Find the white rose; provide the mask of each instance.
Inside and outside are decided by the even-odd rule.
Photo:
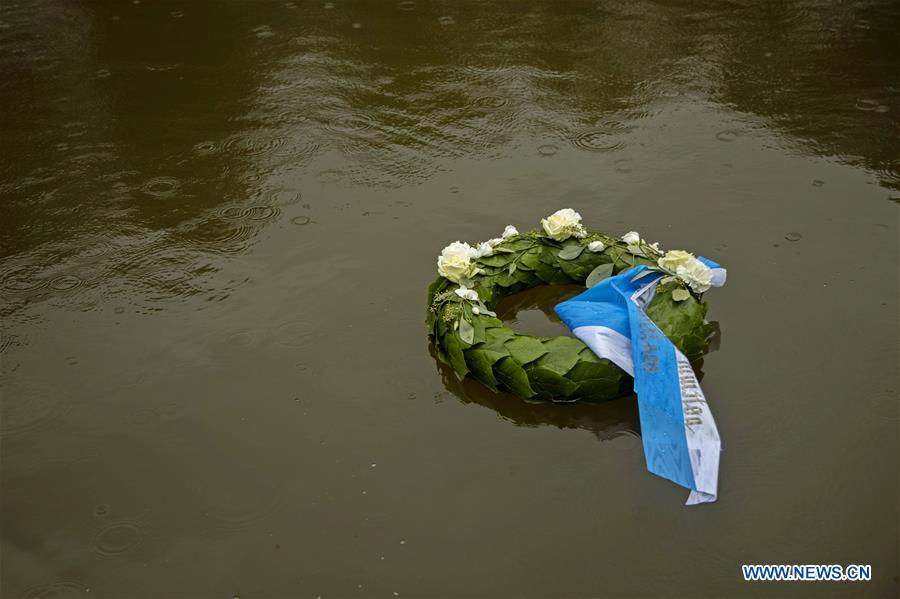
[[[663,269],[671,272],[675,272],[678,266],[684,265],[695,259],[692,253],[680,250],[669,250],[664,256],[660,257],[657,261],[658,266]]]
[[[471,277],[478,272],[477,267],[472,263],[472,259],[476,257],[477,250],[466,243],[456,242],[450,244],[443,249],[437,261],[438,269],[438,273],[442,276],[454,282],[458,282],[463,279]]]
[[[711,287],[712,273],[711,269],[689,252],[678,250],[670,250],[665,255],[658,259],[657,263],[660,268],[673,273],[679,278],[686,283],[697,293],[703,293]]]
[[[582,238],[587,234],[581,223],[581,215],[577,212],[569,208],[559,210],[550,216],[541,220],[542,227],[549,237],[557,241],[562,241],[570,237]]]
[[[606,248],[602,241],[593,241],[588,244],[587,249],[592,252],[598,253],[603,251]]]
[[[512,236],[519,234],[518,230],[512,225],[507,225],[504,230],[502,234],[502,239],[506,239]]]
[[[479,258],[489,256],[493,254],[493,246],[490,241],[480,243],[476,246],[475,251],[474,258]]]
[[[629,245],[636,245],[640,243],[641,238],[638,232],[632,231],[622,236],[622,240]]]
[[[711,287],[712,277],[712,272],[710,268],[695,258],[693,262],[683,265],[678,266],[676,272],[677,276],[690,286],[696,293],[703,293]]]
[[[460,287],[455,290],[455,294],[464,299],[471,301],[478,301],[479,297],[476,291],[468,288],[464,285],[460,285]]]

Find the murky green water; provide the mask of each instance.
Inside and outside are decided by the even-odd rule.
[[[205,2],[4,0],[0,5],[0,148],[2,431],[2,595],[122,597],[487,597],[722,595],[889,596],[898,593],[898,199],[900,195],[900,7],[894,2],[373,2]],[[534,406],[454,380],[430,357],[424,335],[424,296],[439,251],[449,240],[492,238],[509,222],[524,230],[558,207],[575,207],[591,227],[619,234],[634,228],[666,247],[692,249],[729,267],[729,284],[707,295],[721,330],[720,349],[706,357],[704,383],[724,442],[718,504],[685,509],[685,491],[645,472],[633,399],[596,406]],[[743,583],[741,563],[871,563],[871,583]],[[553,305],[546,293],[523,303],[516,326],[540,333],[561,330],[532,305]]]

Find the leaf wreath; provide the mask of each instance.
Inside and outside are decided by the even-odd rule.
[[[656,266],[657,249],[646,244],[629,245],[618,239],[592,231],[581,239],[571,238],[559,243],[536,230],[507,237],[495,246],[491,255],[474,259],[479,271],[465,283],[478,294],[479,301],[466,300],[455,293],[458,284],[439,276],[428,289],[427,328],[438,358],[450,365],[460,379],[470,375],[494,391],[507,391],[531,400],[548,400],[556,402],[605,401],[630,393],[633,385],[633,378],[609,360],[598,358],[581,340],[566,336],[547,338],[515,333],[490,311],[505,297],[542,284],[584,284],[589,286],[637,265]],[[661,281],[653,299],[645,309],[647,314],[688,358],[697,358],[706,351],[713,328],[705,319],[707,305],[673,276]],[[604,249],[598,252],[589,250],[588,245],[595,241],[603,242]]]

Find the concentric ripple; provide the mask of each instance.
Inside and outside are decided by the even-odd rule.
[[[265,193],[263,196],[265,204],[273,206],[282,207],[290,206],[299,203],[303,198],[302,192],[284,189],[286,190],[278,190]]]
[[[3,383],[2,390],[3,400],[0,404],[0,437],[5,437],[33,432],[51,428],[61,420],[70,408],[62,390],[36,381],[15,381]]]
[[[371,118],[362,114],[348,114],[326,122],[325,127],[335,132],[342,133],[351,133],[360,132],[372,128],[373,122]]]
[[[888,107],[874,100],[868,99],[859,99],[855,104],[855,108],[862,111],[873,112],[887,112],[889,111]]]
[[[179,246],[165,247],[158,245],[152,245],[133,252],[112,269],[112,274],[125,285],[121,288],[126,291],[137,289],[141,291],[141,296],[148,301],[164,301],[194,295],[200,291],[193,283],[195,278],[194,272],[196,268],[189,253]]]
[[[231,206],[223,208],[219,211],[219,215],[224,219],[231,220],[236,220],[245,219],[253,221],[263,221],[275,218],[280,212],[279,207],[268,205],[253,205],[244,207]]]
[[[253,473],[248,472],[243,476],[234,478],[231,484],[225,485],[208,486],[205,490],[206,500],[203,512],[204,518],[209,524],[209,533],[215,536],[232,533],[251,528],[277,513],[284,507],[281,488],[266,481],[260,481],[255,485]]]
[[[538,153],[542,156],[552,156],[557,153],[559,148],[555,145],[551,144],[545,144],[538,147]]]
[[[37,265],[15,267],[0,276],[0,288],[10,292],[27,293],[36,291],[46,286],[48,281],[39,275],[43,274],[44,268]]]
[[[274,206],[262,205],[256,205],[254,206],[250,206],[246,208],[246,218],[255,221],[263,221],[275,218],[280,212],[278,208]]]
[[[284,323],[278,326],[273,332],[273,337],[276,343],[283,346],[291,348],[299,348],[307,346],[312,339],[312,325],[308,322],[299,320]]]
[[[74,275],[63,275],[51,279],[48,284],[49,288],[58,291],[68,291],[80,287],[83,283],[82,279]]]
[[[248,210],[246,207],[228,206],[219,210],[218,213],[223,219],[235,220],[247,217]]]
[[[256,228],[238,220],[229,220],[218,218],[211,218],[195,224],[185,234],[187,241],[203,249],[228,254],[238,253],[246,248],[248,241],[255,235]]]
[[[282,137],[268,137],[262,138],[248,134],[239,134],[230,137],[223,142],[222,146],[224,150],[236,154],[246,156],[255,156],[267,154],[275,152],[285,144],[286,140]]]
[[[145,182],[142,188],[146,194],[159,198],[167,198],[173,196],[178,190],[180,186],[180,181],[174,177],[162,176],[153,178]]]
[[[198,143],[193,146],[193,150],[198,154],[205,155],[212,154],[218,151],[218,145],[212,141],[206,140]]]
[[[716,133],[716,139],[723,142],[732,142],[736,140],[740,136],[740,132],[735,130],[724,130]]]
[[[596,152],[608,152],[617,150],[623,147],[623,143],[608,132],[601,130],[594,130],[581,133],[574,140],[574,144],[581,149]]]
[[[100,556],[106,558],[112,558],[122,555],[141,543],[146,535],[141,524],[135,521],[123,520],[104,526],[96,535],[94,541],[94,550]]]

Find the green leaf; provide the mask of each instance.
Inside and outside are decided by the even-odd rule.
[[[660,272],[660,271],[653,269],[649,268],[642,271],[636,275],[631,279],[631,282],[634,282],[649,275]]]
[[[540,358],[549,352],[542,342],[535,338],[523,335],[519,335],[504,344],[510,354],[519,364],[524,365]]]
[[[593,362],[579,360],[577,364],[566,373],[566,377],[574,382],[579,383],[591,380],[605,380],[617,384],[622,375],[622,371],[608,360]]]
[[[614,269],[614,265],[610,263],[606,263],[598,266],[591,271],[585,280],[585,284],[587,287],[591,287],[612,275]]]
[[[585,280],[587,276],[592,270],[592,266],[589,264],[584,264],[582,260],[575,260],[571,261],[560,261],[559,264],[560,270],[562,270],[569,279],[580,282]]]
[[[571,337],[556,337],[544,341],[543,345],[549,352],[538,360],[535,365],[547,368],[561,375],[565,375],[579,360],[579,353],[585,346],[581,341]]]
[[[522,269],[518,269],[512,274],[519,282],[530,286],[536,281],[537,277],[531,271],[527,271]]]
[[[630,376],[625,380],[612,381],[605,379],[591,379],[582,381],[578,385],[577,396],[581,399],[591,401],[607,401],[630,391],[631,383]]]
[[[571,244],[567,245],[559,252],[558,257],[563,260],[572,260],[579,257],[585,248],[583,245],[577,244]]]
[[[503,345],[517,336],[511,329],[505,326],[499,326],[485,329],[486,342],[496,343],[502,346]]]
[[[492,368],[494,363],[506,356],[506,354],[483,349],[470,349],[465,352],[465,358],[467,364],[476,378],[494,391],[497,391],[497,386],[498,382],[494,375]]]
[[[510,248],[515,251],[524,251],[536,245],[535,240],[522,236],[518,236],[516,237],[509,238],[500,245]],[[540,247],[536,248],[540,251]]]
[[[511,392],[525,398],[530,398],[536,394],[531,385],[528,377],[524,369],[519,366],[513,358],[507,356],[495,363],[493,369],[497,380]]]
[[[518,279],[505,271],[493,277],[497,284],[503,287],[510,287],[518,283]]]
[[[578,385],[552,370],[541,366],[535,366],[527,370],[528,376],[533,388],[539,392],[545,392],[551,396],[554,400],[567,397],[578,389]]]
[[[471,323],[463,317],[460,317],[458,332],[461,340],[467,344],[471,345],[474,342],[475,330]]]
[[[533,271],[539,280],[545,283],[550,283],[550,282],[558,272],[556,267],[540,262],[538,266]]]
[[[477,259],[476,261],[487,266],[494,267],[503,267],[505,268],[510,259],[507,255],[501,255],[493,254],[495,255],[485,256]]]
[[[443,337],[444,344],[450,363],[459,379],[463,379],[469,370],[466,364],[459,338],[456,334],[451,333]]]
[[[488,308],[483,301],[479,300],[477,304],[481,315],[487,316],[491,317],[496,318],[496,313]],[[497,322],[502,322],[501,320]]]
[[[530,270],[533,270],[542,265],[541,258],[542,252],[540,248],[536,247],[537,248],[532,248],[524,252],[519,259],[520,264]]]
[[[508,273],[509,275],[513,275],[517,269],[517,266],[515,262],[513,262],[509,264]]]
[[[672,299],[677,302],[680,302],[686,300],[690,297],[690,293],[685,289],[681,288],[677,288],[672,290]]]

